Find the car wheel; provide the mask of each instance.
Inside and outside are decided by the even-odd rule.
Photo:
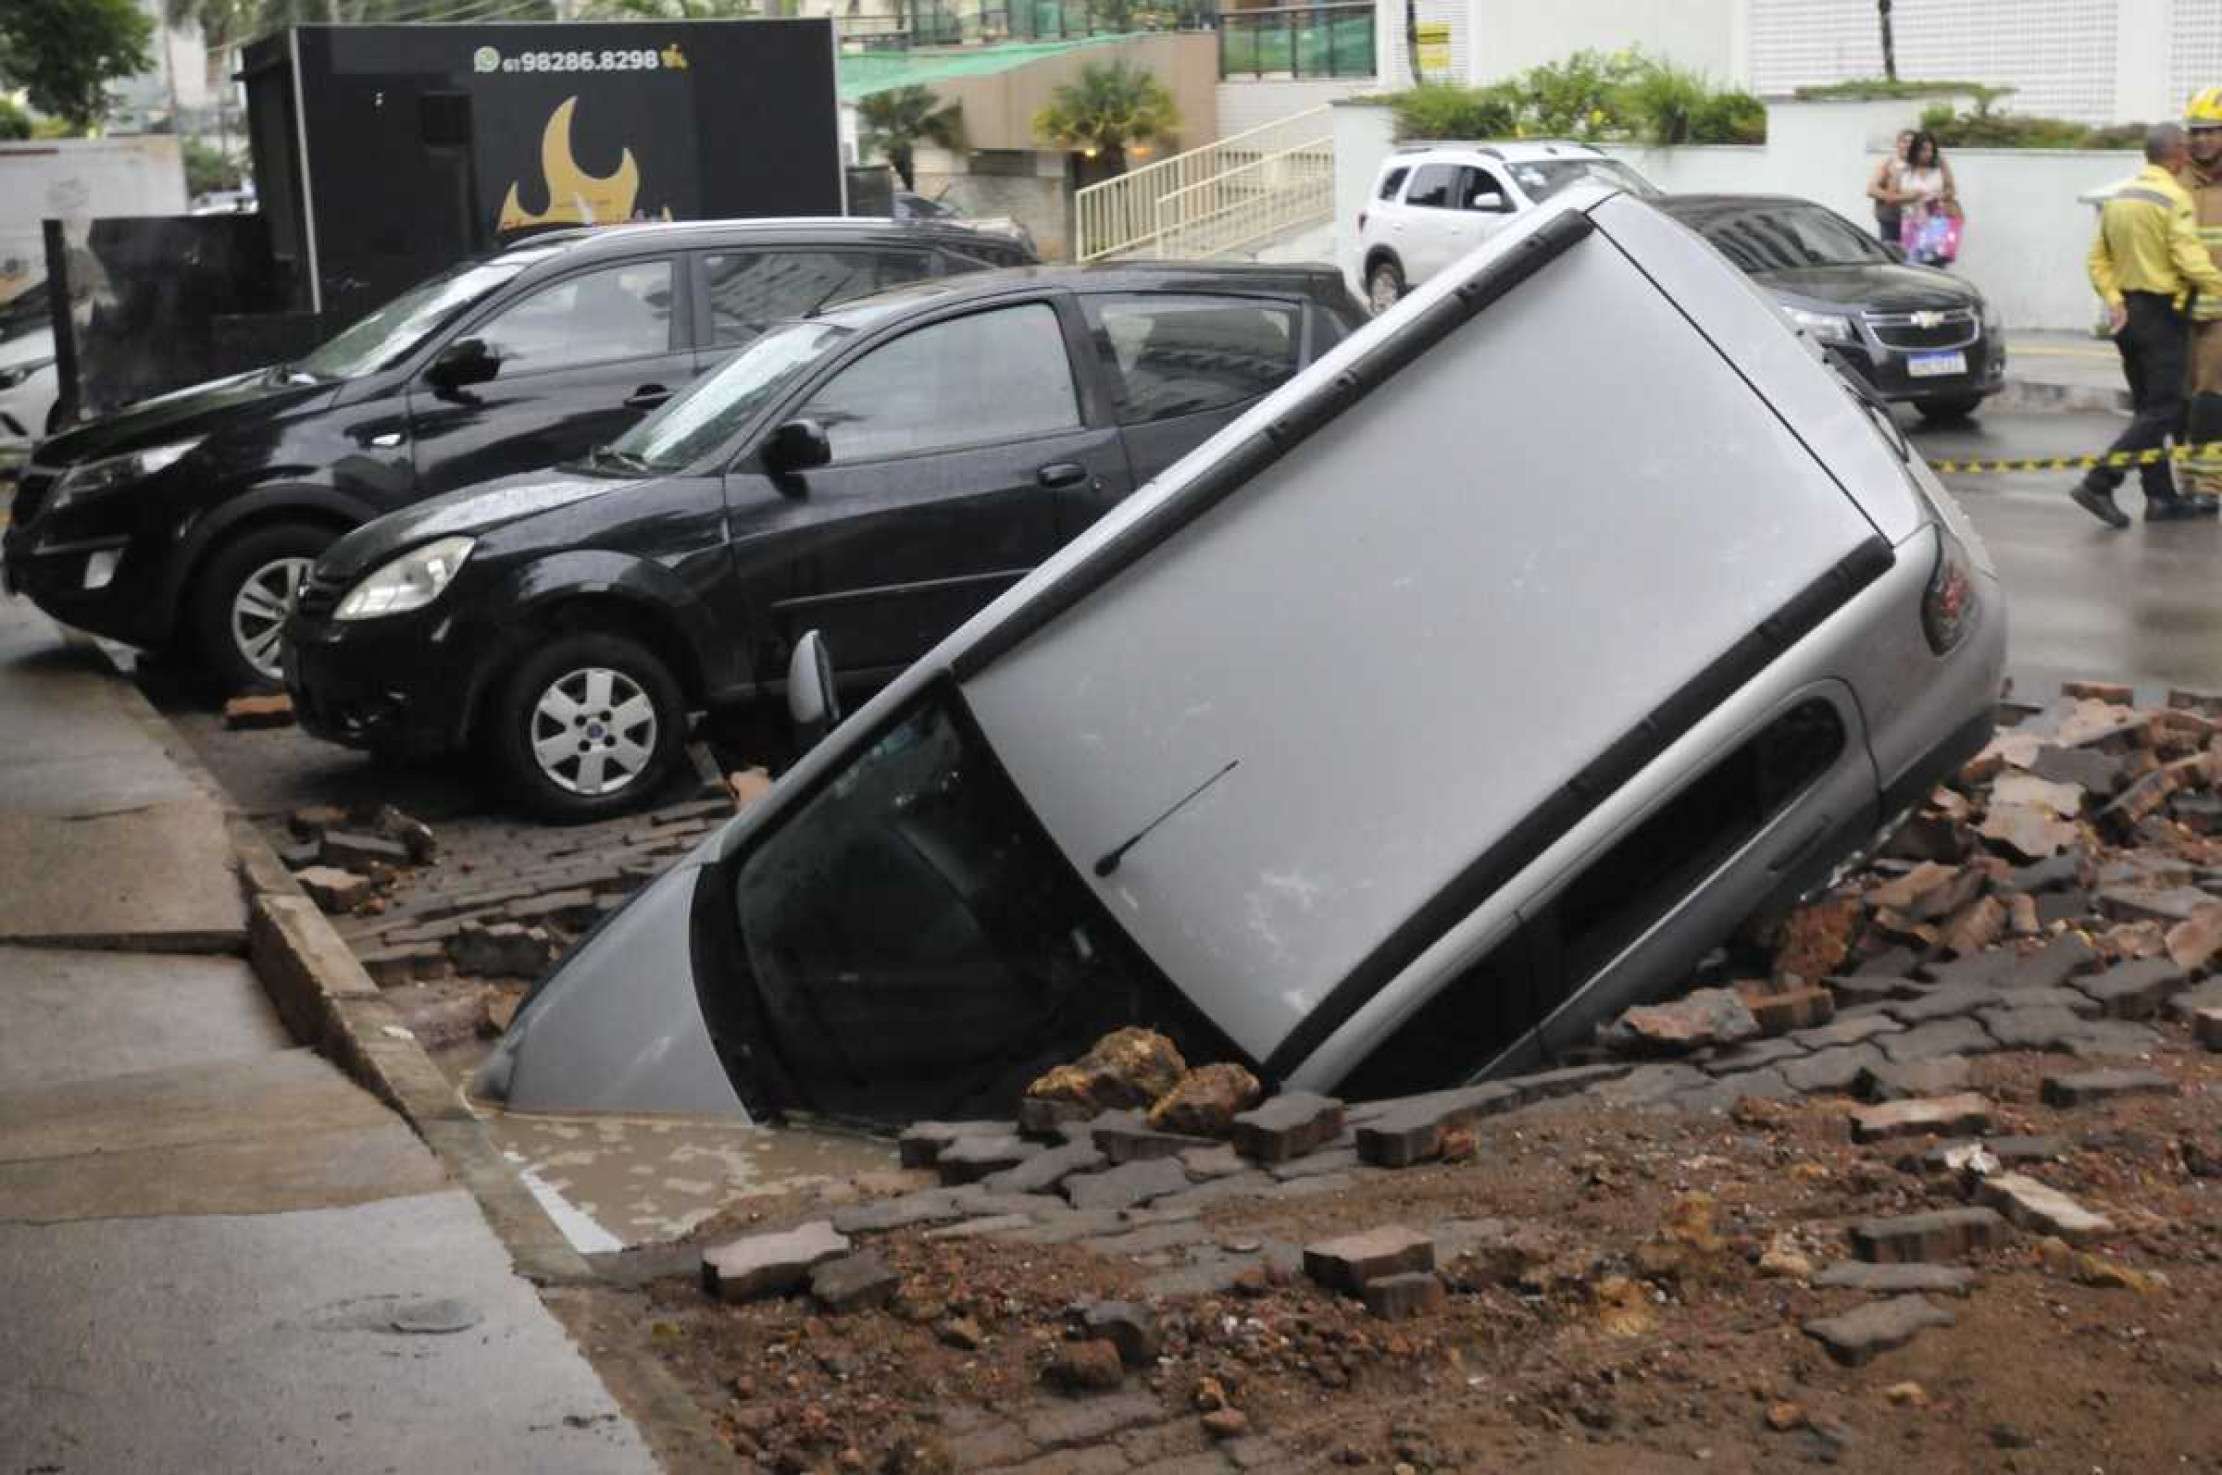
[[[1367,276],[1367,305],[1370,313],[1377,316],[1387,311],[1400,301],[1406,290],[1405,278],[1399,265],[1394,259],[1385,258],[1372,265]]]
[[[680,685],[663,661],[638,642],[615,635],[581,632],[562,635],[535,650],[515,671],[498,695],[489,740],[503,777],[525,806],[562,821],[585,821],[622,813],[652,801],[682,755],[687,711]]]
[[[225,692],[269,690],[281,685],[280,634],[293,602],[318,556],[336,539],[332,529],[310,524],[288,523],[255,528],[213,553],[197,580],[190,614],[195,643],[205,666]]]
[[[1974,416],[1981,406],[1982,396],[1968,395],[1919,402],[1916,407],[1923,420],[1935,423],[1948,423],[1962,421]]]

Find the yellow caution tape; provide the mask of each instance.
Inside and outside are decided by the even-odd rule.
[[[2087,470],[2101,467],[2123,469],[2166,461],[2191,464],[2197,470],[2222,473],[2222,441],[2133,452],[2116,452],[2066,456],[1951,460],[1934,460],[1927,463],[1938,474],[1965,474]]]

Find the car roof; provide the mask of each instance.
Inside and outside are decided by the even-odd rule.
[[[951,220],[897,220],[890,217],[802,216],[690,221],[637,222],[595,227],[566,227],[521,237],[503,247],[504,252],[560,247],[565,257],[628,253],[644,244],[669,244],[686,247],[755,241],[878,244],[935,244],[961,250],[986,244],[995,248],[1025,253],[1024,245],[1011,236]]]
[[[1138,292],[1201,293],[1269,292],[1335,299],[1347,290],[1339,269],[1323,265],[1198,262],[1121,262],[1080,265],[1035,265],[1006,267],[908,283],[843,303],[837,311],[865,308],[877,319],[919,303],[951,304],[992,299],[1051,286],[1086,293]]]
[[[1756,207],[1794,207],[1825,209],[1829,208],[1816,201],[1787,194],[1707,192],[1664,194],[1652,197],[1650,203],[1669,214],[1696,214],[1719,209],[1744,209]]]
[[[1422,155],[1445,155],[1510,163],[1530,162],[1561,158],[1598,159],[1608,157],[1591,146],[1567,140],[1427,140],[1399,145],[1384,162],[1383,168],[1408,165]]]

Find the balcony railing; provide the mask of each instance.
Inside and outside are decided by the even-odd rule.
[[[1359,3],[1338,3],[1224,11],[1219,15],[1221,77],[1292,78],[1366,77],[1375,76],[1374,6],[1364,0]]]
[[[1320,106],[1133,170],[1079,190],[1075,195],[1076,259],[1083,261],[1126,255],[1145,257],[1204,256],[1234,252],[1261,238],[1332,216],[1333,145],[1330,109]]]
[[[978,44],[1005,41],[1055,40],[1098,35],[1158,31],[1214,29],[1218,16],[1216,0],[912,0],[904,5],[887,4],[875,13],[836,16],[836,24],[843,42],[868,49]]]

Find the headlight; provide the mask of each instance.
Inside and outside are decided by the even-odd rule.
[[[79,464],[66,471],[57,482],[49,506],[56,511],[71,503],[127,488],[173,465],[197,447],[204,437],[190,439]]]
[[[470,537],[451,537],[427,544],[390,561],[357,584],[339,604],[335,617],[340,620],[360,620],[417,610],[434,602],[454,578],[475,545]]]
[[[1792,323],[1808,332],[1824,343],[1853,344],[1857,337],[1849,318],[1842,315],[1816,312],[1786,305],[1783,310]]]
[[[38,373],[52,365],[56,361],[52,357],[21,362],[0,368],[0,391],[10,390],[19,386]]]

